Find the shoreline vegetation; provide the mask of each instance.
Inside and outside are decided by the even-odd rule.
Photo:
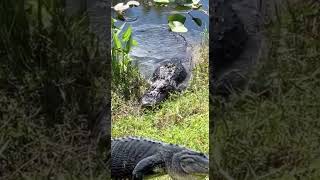
[[[208,34],[205,34],[203,42],[196,47],[193,59],[197,61],[192,73],[192,78],[188,88],[182,93],[171,94],[171,96],[160,105],[151,110],[142,109],[141,110],[137,101],[126,101],[114,92],[112,94],[112,136],[117,137],[129,135],[134,136],[140,136],[152,138],[166,142],[184,145],[197,150],[205,152],[208,152],[209,119],[208,114],[209,114],[208,65],[209,57],[208,46]],[[197,133],[201,131],[201,136]]]
[[[168,143],[178,144],[205,153],[209,154],[209,101],[208,68],[209,58],[208,33],[204,33],[202,42],[194,48],[194,52],[193,59],[195,59],[195,66],[192,72],[192,78],[188,88],[181,93],[177,93],[171,94],[169,98],[153,109],[149,110],[140,109],[137,99],[132,101],[126,101],[114,92],[112,94],[112,138],[127,136],[138,136],[162,141]],[[156,178],[153,179],[160,180],[171,179],[167,176]]]

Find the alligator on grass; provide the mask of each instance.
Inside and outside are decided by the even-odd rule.
[[[148,107],[153,106],[157,104],[167,98],[171,92],[175,91],[179,91],[182,90],[184,81],[187,77],[187,72],[185,68],[181,62],[176,62],[172,61],[158,67],[153,74],[151,81],[151,85],[150,87],[142,97],[141,99],[141,103],[142,107]]]
[[[138,137],[124,137],[122,138],[112,139],[111,150],[111,178],[115,180],[123,180],[127,179],[132,180],[141,180],[145,178],[161,176],[167,174],[173,179],[178,180],[190,180],[203,179],[209,174],[209,159],[207,155],[180,146]]]

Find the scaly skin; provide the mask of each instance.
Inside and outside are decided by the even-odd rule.
[[[225,88],[228,86],[227,81],[226,81],[221,84],[218,83],[218,80],[225,69],[233,63],[241,53],[243,51],[248,38],[248,35],[245,29],[244,25],[236,13],[233,9],[229,1],[217,0],[213,2],[215,5],[210,7],[210,23],[214,33],[210,33],[210,39],[212,43],[210,50],[210,86],[210,90],[212,95],[226,95],[227,92]]]
[[[153,106],[162,101],[168,97],[169,93],[174,91],[179,90],[179,85],[186,79],[187,75],[187,73],[184,67],[181,63],[167,63],[157,68],[154,73],[151,82],[151,86],[147,91],[142,97],[141,99],[141,103],[142,107],[144,107]]]
[[[166,174],[177,180],[192,180],[199,179],[199,177],[205,177],[208,173],[209,166],[208,157],[202,153],[196,152],[181,146],[151,140],[143,138],[133,137],[123,137],[125,138],[114,139],[112,140],[111,151],[111,157],[112,161],[111,166],[111,178],[119,180],[124,179],[142,180],[144,178],[159,176]]]

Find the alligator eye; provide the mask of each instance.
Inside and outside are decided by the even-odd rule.
[[[184,162],[190,164],[196,163],[194,162],[196,161],[192,158],[188,158],[184,159]]]

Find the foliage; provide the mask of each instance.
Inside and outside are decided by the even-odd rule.
[[[169,22],[168,24],[171,30],[171,31],[176,32],[187,32],[188,30],[184,25],[186,18],[185,16],[178,14],[175,14],[168,16],[168,22]]]
[[[122,24],[119,28],[115,26],[116,19],[112,19],[112,48],[111,52],[112,56],[112,91],[116,93],[118,96],[122,97],[126,100],[130,100],[132,98],[137,99],[141,94],[141,90],[145,83],[139,72],[138,68],[133,64],[129,56],[129,52],[131,51],[132,47],[138,44],[133,38],[132,31],[132,27],[129,25],[126,30],[124,28],[126,24]],[[121,38],[121,33],[123,33]]]
[[[159,3],[169,3],[173,1],[168,0],[154,0],[154,2]]]
[[[315,22],[312,26],[317,27],[317,16],[310,16],[310,12],[318,11],[304,1],[293,3],[287,4],[287,11],[283,11],[283,14],[279,15],[278,21],[271,24],[268,30],[269,43],[271,47],[268,58],[258,69],[252,81],[258,83],[254,89],[248,90],[242,95],[233,95],[228,103],[220,102],[221,106],[215,106],[216,128],[212,140],[212,158],[215,166],[211,177],[218,179],[229,177],[236,179],[319,179],[320,175],[319,166],[320,143],[319,134],[320,125],[319,120],[320,95],[319,57],[319,40],[311,34],[320,33],[309,26],[311,21]]]
[[[81,177],[93,177],[99,174],[107,175],[102,168],[101,160],[97,160],[95,148],[90,145],[89,137],[91,128],[94,124],[93,117],[100,103],[104,104],[107,88],[107,63],[98,38],[89,31],[88,22],[86,16],[77,16],[71,17],[65,14],[63,1],[28,0],[24,1],[1,0],[0,5],[0,19],[1,23],[0,32],[0,112],[0,179],[29,179],[34,178],[47,179],[66,174]]]
[[[188,31],[188,30],[184,25],[186,18],[184,15],[180,14],[173,14],[169,16],[168,17],[168,25],[171,31],[176,32],[181,32],[183,33]],[[184,7],[188,7],[192,9],[198,9],[203,5],[199,4],[201,0],[195,0],[191,1],[184,1],[183,5]],[[197,25],[201,27],[202,26],[202,22],[200,18],[197,18],[191,15],[190,11],[187,12],[187,13]],[[176,1],[171,1],[174,2]]]

